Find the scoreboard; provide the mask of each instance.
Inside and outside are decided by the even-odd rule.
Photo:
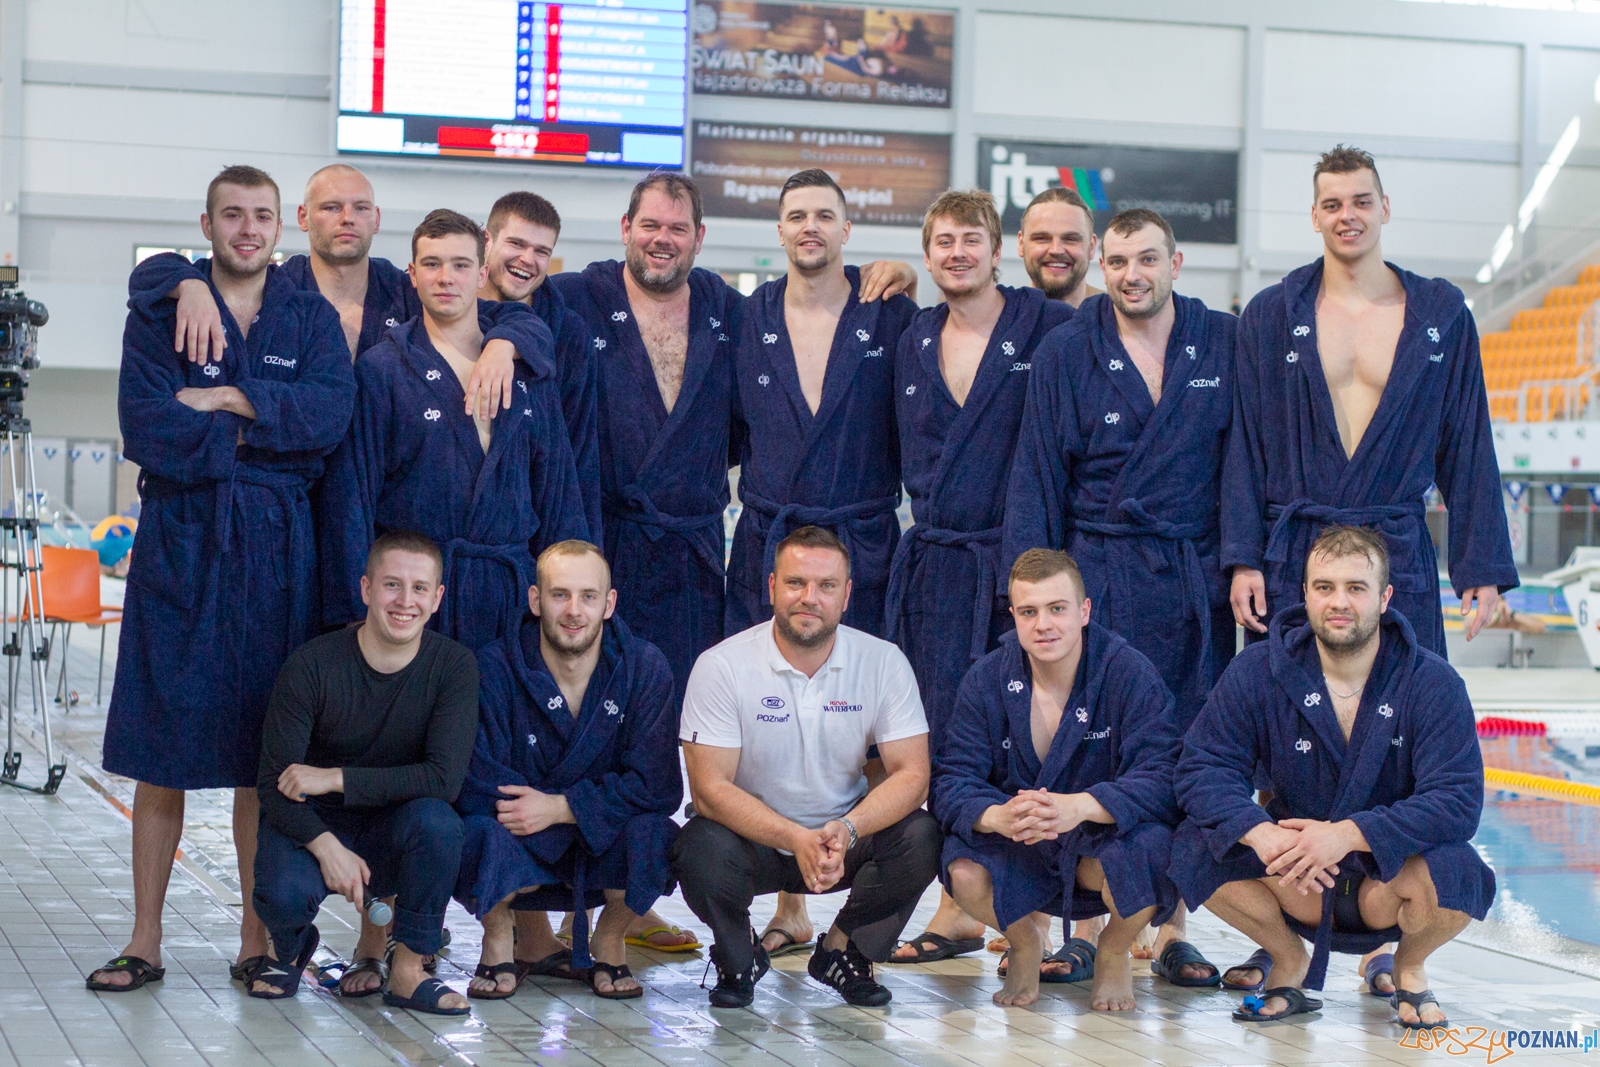
[[[336,148],[341,152],[631,167],[680,167],[684,164],[689,0],[566,0],[546,3],[523,0],[342,0]]]

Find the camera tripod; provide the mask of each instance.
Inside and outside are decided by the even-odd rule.
[[[45,631],[41,573],[40,506],[35,473],[30,420],[22,416],[16,372],[0,371],[0,471],[6,476],[11,499],[10,514],[0,516],[0,622],[0,651],[6,659],[6,740],[0,784],[48,796],[57,792],[66,773],[65,756],[58,763],[51,732],[45,674],[49,656],[49,641]],[[23,757],[14,740],[20,680],[27,673],[33,708],[38,715],[42,732],[47,776],[43,786],[25,785],[18,778]]]

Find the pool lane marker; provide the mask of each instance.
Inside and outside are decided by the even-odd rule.
[[[1600,806],[1600,787],[1584,783],[1521,772],[1486,767],[1484,772],[1485,784],[1520,792],[1530,793],[1564,801]]]

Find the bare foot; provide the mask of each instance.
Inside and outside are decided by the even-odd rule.
[[[1005,961],[1007,969],[1002,989],[993,994],[992,999],[997,1006],[1025,1007],[1035,1003],[1039,996],[1041,962],[1044,954],[1045,944],[1030,918],[1025,918],[1008,929],[1009,953]]]
[[[1154,927],[1148,925],[1141,929],[1135,940],[1131,952],[1132,958],[1147,960],[1156,958],[1155,945],[1158,935],[1158,930]]]
[[[1008,939],[1002,935],[989,941],[986,947],[987,952],[999,955],[1008,951],[1010,946]]]
[[[1386,972],[1376,976],[1376,984],[1371,986],[1374,992],[1386,995],[1392,994],[1395,989],[1392,973]],[[1372,959],[1384,953],[1393,951],[1394,945],[1385,945],[1368,953],[1361,958],[1358,967],[1358,974],[1365,980],[1367,969]]]
[[[1249,988],[1259,985],[1264,979],[1265,975],[1261,969],[1253,966],[1235,966],[1224,972],[1223,980],[1230,985]]]
[[[1104,953],[1097,956],[1095,963],[1095,973],[1092,983],[1092,1009],[1102,1011],[1129,1011],[1135,1007],[1132,982],[1131,959],[1128,953],[1113,954]]]

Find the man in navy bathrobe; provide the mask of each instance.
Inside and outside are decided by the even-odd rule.
[[[1314,542],[1303,565],[1305,603],[1277,612],[1267,639],[1249,646],[1227,669],[1186,738],[1175,787],[1186,818],[1173,839],[1171,874],[1190,906],[1204,905],[1266,949],[1271,956],[1270,987],[1234,1015],[1243,1022],[1285,1017],[1321,1008],[1302,988],[1322,989],[1330,950],[1364,952],[1398,938],[1393,964],[1397,1020],[1408,1028],[1446,1025],[1445,1014],[1429,988],[1424,965],[1430,955],[1487,912],[1495,892],[1495,878],[1471,845],[1483,807],[1483,769],[1471,705],[1460,676],[1417,638],[1407,618],[1392,609],[1387,538],[1370,528],[1328,526]],[[1260,773],[1272,798],[1264,810],[1255,800]]]
[[[211,183],[201,224],[214,254],[195,265],[221,313],[228,348],[206,365],[187,361],[173,349],[176,301],[130,302],[119,386],[119,418],[127,456],[141,467],[140,493],[144,508],[135,545],[104,747],[104,768],[135,780],[135,925],[125,952],[89,977],[89,988],[119,993],[161,979],[162,911],[173,856],[183,829],[184,789],[234,787],[235,841],[243,891],[242,960],[266,955],[267,934],[250,903],[258,810],[254,785],[263,721],[277,671],[292,650],[317,632],[317,555],[308,493],[349,422],[356,387],[336,312],[321,296],[297,290],[270,261],[281,232],[279,187],[254,167],[228,167]]]
[[[468,995],[487,1000],[510,996],[528,968],[544,975],[579,978],[592,966],[591,985],[601,997],[636,997],[641,989],[625,963],[624,931],[670,886],[669,850],[678,828],[671,818],[682,800],[671,670],[662,654],[613,615],[618,597],[602,552],[589,542],[565,541],[546,549],[538,561],[538,583],[527,595],[534,617],[524,617],[520,629],[480,651],[481,709],[477,742],[457,807],[464,817],[465,842],[456,897],[485,923],[484,950]],[[513,947],[512,906],[571,909],[575,920],[570,952],[543,927],[541,938]],[[603,897],[605,904],[591,937],[585,909]]]
[[[1092,1006],[1099,1011],[1134,1008],[1130,948],[1141,928],[1168,918],[1178,901],[1165,869],[1177,808],[1172,789],[1172,771],[1180,748],[1171,695],[1151,662],[1117,634],[1090,621],[1091,601],[1084,595],[1082,574],[1064,552],[1036,548],[1022,555],[1011,570],[1009,592],[1017,629],[968,673],[937,750],[930,806],[946,834],[941,863],[942,878],[963,910],[1006,932],[1009,943],[1005,986],[992,997],[1001,1006],[1024,1006],[1037,1000],[1045,947],[1034,913],[1058,914],[1068,921],[1110,914],[1096,948],[1075,939],[1059,955],[1078,955],[1083,977],[1093,973]]]
[[[1223,477],[1222,567],[1232,569],[1231,600],[1234,617],[1252,639],[1261,639],[1273,614],[1300,602],[1305,551],[1324,524],[1371,525],[1384,533],[1393,565],[1394,602],[1426,649],[1446,655],[1436,553],[1424,516],[1424,495],[1436,485],[1448,509],[1449,574],[1465,613],[1477,602],[1466,633],[1469,640],[1494,616],[1500,592],[1518,584],[1504,511],[1476,329],[1461,292],[1447,281],[1421,277],[1384,262],[1379,235],[1390,214],[1373,159],[1361,150],[1339,146],[1323,155],[1314,171],[1313,223],[1324,239],[1325,255],[1253,297],[1238,324],[1235,432]]]

